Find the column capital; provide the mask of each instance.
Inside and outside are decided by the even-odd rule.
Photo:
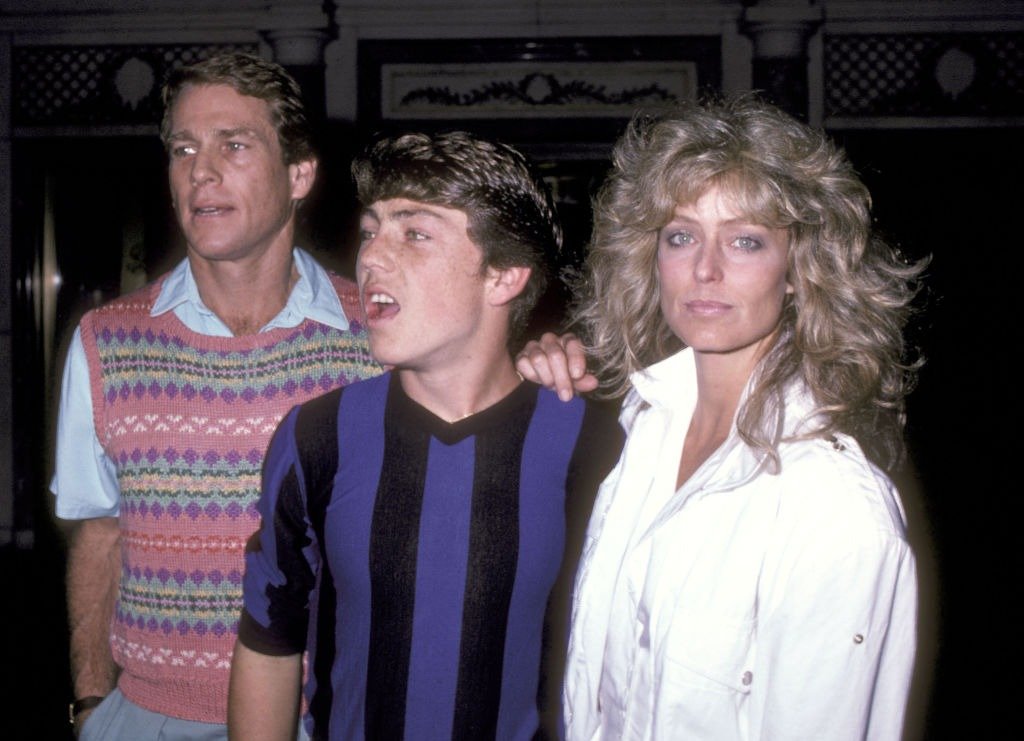
[[[323,56],[324,49],[330,38],[326,28],[315,28],[291,29],[278,27],[272,30],[261,31],[261,34],[272,48],[274,61],[286,67],[293,66],[303,66],[322,65],[324,61]]]
[[[323,4],[317,0],[306,0],[299,2],[270,2],[259,22],[260,34],[271,47],[275,61],[287,67],[322,65],[324,49],[331,37],[330,32],[331,19],[323,9]]]
[[[806,58],[807,42],[823,21],[823,9],[820,4],[811,0],[766,0],[745,8],[740,24],[740,31],[754,42],[754,59]]]

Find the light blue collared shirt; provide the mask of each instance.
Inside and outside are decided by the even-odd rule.
[[[83,519],[119,515],[120,491],[116,476],[116,467],[101,445],[95,430],[88,364],[79,326],[72,337],[64,369],[58,419],[55,469],[50,488],[56,496],[56,514],[63,519]],[[299,276],[282,310],[259,331],[295,327],[307,318],[340,330],[348,330],[349,321],[326,271],[305,251],[295,247],[292,256]],[[191,331],[210,336],[231,337],[232,333],[220,318],[203,303],[187,258],[167,275],[150,313],[154,317],[170,311]]]

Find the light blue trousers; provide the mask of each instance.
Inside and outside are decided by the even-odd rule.
[[[87,718],[81,730],[79,741],[227,741],[227,726],[220,724],[214,724],[178,719],[141,708],[124,697],[120,690],[114,689]],[[298,741],[310,741],[300,723],[297,737]]]

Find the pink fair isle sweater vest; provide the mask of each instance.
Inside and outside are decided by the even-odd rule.
[[[276,329],[253,336],[218,338],[190,332],[171,311],[154,318],[148,315],[163,281],[158,282],[88,313],[82,320],[82,338],[89,364],[97,435],[116,467],[121,493],[120,510],[122,573],[111,638],[113,655],[123,669],[118,685],[126,697],[142,707],[177,718],[224,724],[231,657],[241,609],[245,543],[260,524],[256,510],[264,452],[277,425],[291,407],[339,386],[381,372],[370,356],[364,328],[354,319],[346,332],[307,319],[296,328]],[[352,283],[333,277],[347,317],[362,317],[356,290]]]

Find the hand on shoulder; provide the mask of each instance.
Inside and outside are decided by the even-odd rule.
[[[548,331],[540,339],[528,342],[516,357],[516,368],[523,377],[557,392],[562,401],[569,401],[575,393],[584,393],[595,390],[598,386],[598,379],[587,371],[586,358],[582,342],[572,332],[560,336]]]

